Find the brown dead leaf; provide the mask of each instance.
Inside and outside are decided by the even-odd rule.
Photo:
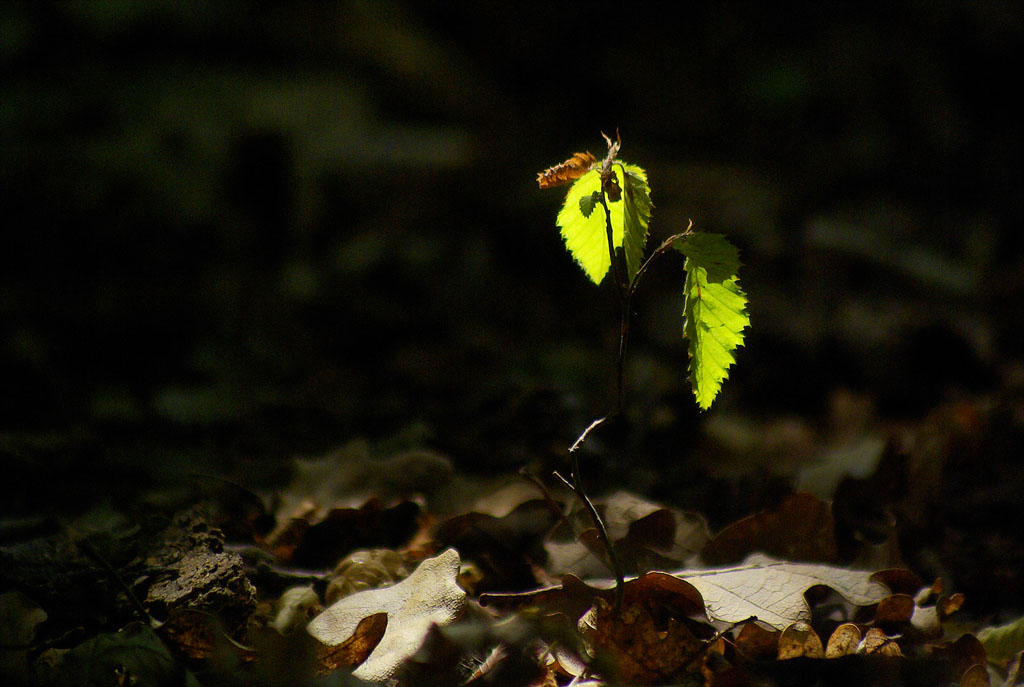
[[[959,610],[965,602],[966,598],[962,593],[957,593],[950,596],[940,596],[936,604],[936,606],[940,619],[944,619]]]
[[[882,584],[896,594],[917,595],[922,588],[922,580],[910,570],[903,568],[891,568],[878,571],[871,575],[871,580]],[[915,600],[920,604],[924,604],[924,600],[918,599],[915,595]],[[938,580],[935,584],[941,584]]]
[[[387,617],[387,626],[382,638],[370,655],[353,673],[356,678],[372,681],[380,681],[391,677],[405,660],[415,653],[423,642],[432,626],[444,627],[454,621],[462,611],[466,602],[466,594],[457,584],[460,562],[459,554],[452,548],[433,558],[424,560],[408,578],[391,587],[360,592],[341,599],[311,621],[306,631],[326,645],[337,645],[352,637],[361,621],[371,615],[383,612]]]
[[[903,655],[895,639],[888,637],[881,629],[873,627],[868,630],[864,637],[859,649],[859,653],[870,654],[877,654],[883,656],[899,657]]]
[[[940,648],[939,652],[946,656],[951,664],[952,675],[962,675],[972,666],[976,664],[985,665],[987,661],[987,655],[983,645],[973,634],[964,634],[955,641]]]
[[[789,496],[775,510],[765,510],[737,521],[715,536],[700,554],[702,558],[708,565],[721,565],[737,563],[753,552],[761,552],[791,561],[833,562],[837,556],[833,517],[829,505],[811,494],[797,493]]]
[[[531,560],[528,555],[557,520],[548,501],[531,499],[519,504],[502,517],[473,511],[452,518],[440,524],[433,535],[438,545],[456,548],[466,559],[473,560],[483,572],[483,588],[520,589],[536,583]]]
[[[825,654],[821,641],[817,634],[809,624],[802,622],[797,622],[784,629],[779,639],[777,660],[785,660],[803,657],[817,659],[824,658]]]
[[[975,664],[969,668],[962,676],[960,682],[960,687],[991,687],[991,683],[989,677],[988,672],[985,665]]]
[[[619,491],[604,499],[599,499],[594,503],[601,515],[621,566],[626,574],[638,575],[653,570],[667,570],[682,565],[705,546],[709,538],[706,522],[700,516],[651,502],[625,491]],[[579,506],[569,517],[578,526],[573,530],[563,524],[550,533],[544,544],[548,557],[548,569],[555,575],[569,573],[582,577],[595,577],[607,574],[610,568],[605,560],[605,552],[595,530],[590,529],[589,517]]]
[[[749,660],[768,660],[776,658],[779,644],[780,631],[774,630],[767,630],[755,622],[749,622],[744,624],[735,640],[736,648],[742,653],[743,657]]]
[[[685,625],[671,617],[665,624],[659,624],[645,605],[635,602],[627,602],[618,615],[605,599],[597,598],[592,609],[580,619],[579,628],[582,635],[591,643],[599,663],[607,663],[612,671],[625,682],[640,684],[661,684],[689,671],[700,670],[699,660],[694,666],[694,661],[702,654],[705,644],[694,636]]]
[[[904,623],[910,621],[915,612],[915,605],[914,600],[911,596],[903,594],[894,594],[885,598],[879,603],[875,613],[875,624],[887,624]]]
[[[207,613],[190,609],[182,609],[172,613],[160,628],[159,633],[179,654],[193,660],[201,660],[209,658],[218,642],[218,636],[222,631],[214,617]]]
[[[540,190],[564,185],[576,180],[588,172],[598,160],[589,151],[582,153],[574,153],[572,157],[565,161],[549,168],[538,174],[537,179]]]
[[[862,638],[861,630],[855,625],[851,623],[844,623],[834,630],[827,644],[825,652],[825,657],[829,659],[837,658],[848,655],[855,654]]]
[[[357,625],[351,637],[337,645],[320,645],[317,652],[317,672],[322,675],[340,668],[353,668],[363,663],[380,642],[386,631],[388,623],[388,616],[386,612],[381,612],[369,616],[361,620]]]

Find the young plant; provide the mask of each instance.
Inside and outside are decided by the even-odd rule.
[[[572,489],[583,502],[599,532],[617,578],[617,606],[621,601],[622,575],[605,528],[581,484],[577,453],[590,433],[622,413],[624,361],[628,343],[631,305],[639,281],[655,258],[674,250],[685,255],[685,274],[682,333],[689,343],[689,376],[697,404],[702,411],[710,407],[735,360],[732,352],[743,343],[743,330],[749,326],[745,294],[738,284],[737,272],[740,266],[738,251],[723,235],[693,231],[692,221],[684,232],[671,236],[644,259],[652,208],[646,171],[617,157],[622,143],[617,134],[615,142],[602,133],[607,145],[607,155],[600,161],[590,153],[575,153],[571,158],[540,173],[537,180],[541,189],[571,184],[557,219],[565,245],[589,279],[598,285],[611,273],[620,302],[620,330],[614,407],[609,413],[590,424],[569,450],[572,458],[571,481],[555,474]]]

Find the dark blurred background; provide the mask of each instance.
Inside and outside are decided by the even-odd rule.
[[[717,418],[826,418],[838,388],[868,399],[880,419],[914,421],[949,399],[993,392],[1021,376],[1024,281],[1020,107],[1012,64],[1020,64],[1023,9],[1016,1],[977,2],[618,4],[363,1],[271,3],[121,2],[3,3],[0,15],[0,449],[10,474],[4,509],[31,513],[50,501],[72,509],[103,493],[128,498],[138,488],[194,468],[257,485],[284,478],[290,456],[316,454],[356,436],[433,445],[466,470],[503,472],[559,452],[607,405],[618,327],[614,293],[589,284],[565,251],[554,223],[563,190],[538,191],[535,174],[580,150],[604,153],[600,132],[622,132],[622,158],[647,168],[653,193],[652,245],[687,226],[724,233],[741,248],[753,327],[716,407],[698,415],[688,387],[681,315],[682,263],[669,255],[653,268],[637,299],[626,399],[634,425],[629,466],[642,489],[659,482],[660,469],[696,457],[694,434]]]

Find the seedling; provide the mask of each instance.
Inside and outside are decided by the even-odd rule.
[[[735,360],[733,353],[743,342],[743,330],[749,326],[745,292],[739,286],[737,274],[740,266],[738,251],[722,234],[695,232],[691,222],[684,232],[671,236],[644,259],[652,207],[646,171],[617,157],[622,143],[617,133],[615,142],[603,134],[608,152],[601,162],[592,153],[575,153],[571,158],[540,173],[537,180],[541,189],[571,184],[557,219],[566,247],[589,279],[597,286],[611,273],[620,303],[620,335],[617,361],[615,401],[609,413],[591,423],[568,450],[572,458],[571,481],[556,473],[581,499],[597,528],[617,578],[617,606],[621,603],[622,575],[605,528],[580,482],[578,451],[592,432],[622,413],[625,357],[628,343],[632,299],[641,278],[655,259],[673,250],[684,254],[683,336],[688,339],[689,376],[697,404],[702,411],[710,407]]]

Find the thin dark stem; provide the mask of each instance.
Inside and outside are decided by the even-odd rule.
[[[574,492],[584,506],[608,555],[609,561],[616,578],[615,597],[615,612],[621,611],[624,592],[624,575],[604,523],[582,485],[578,453],[590,434],[623,412],[625,358],[628,347],[630,328],[631,303],[639,281],[653,260],[671,249],[677,240],[686,236],[692,231],[692,221],[685,232],[666,239],[642,264],[632,279],[628,279],[628,269],[623,255],[615,250],[611,216],[603,186],[600,195],[600,203],[605,213],[606,237],[612,274],[617,288],[620,304],[620,335],[617,360],[615,397],[612,412],[592,422],[580,435],[569,449],[572,465],[571,481],[556,472],[555,476]],[[609,147],[609,154],[604,164],[606,172],[618,150],[618,143],[614,144],[606,137]]]
[[[639,281],[653,261],[665,253],[672,249],[677,241],[688,236],[692,233],[692,220],[690,220],[687,228],[684,232],[671,236],[664,240],[660,246],[644,261],[631,282],[627,294],[627,299],[631,300],[636,291]]]
[[[608,556],[609,562],[616,580],[615,593],[615,607],[616,613],[622,609],[624,577],[623,573],[606,528],[596,508],[583,487],[580,475],[578,452],[574,451],[570,454],[572,459],[572,467],[571,480],[568,480],[557,472],[553,474],[573,491],[584,506],[597,532],[602,545]]]
[[[630,326],[631,300],[631,291],[627,291],[627,297],[623,300],[620,310],[620,337],[617,363],[616,394],[613,415],[618,415],[622,413],[624,400],[624,376],[625,358],[628,345]]]

